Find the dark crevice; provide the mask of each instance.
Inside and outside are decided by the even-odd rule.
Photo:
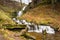
[[[24,29],[25,28],[11,28],[13,29],[7,28],[8,30],[13,31],[20,31]]]

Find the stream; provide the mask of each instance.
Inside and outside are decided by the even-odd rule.
[[[29,32],[34,32],[39,33],[43,33],[43,31],[47,31],[45,32],[51,34],[55,34],[55,33],[54,29],[47,25],[37,25],[33,23],[30,23],[25,20],[21,20],[14,18],[13,19],[16,23],[21,24],[27,25],[28,31]],[[23,13],[23,10],[24,12],[27,6],[28,6],[31,1],[26,0],[23,2],[22,0],[23,3],[28,4],[24,6],[17,14],[18,18],[19,16],[20,18]]]
[[[26,25],[27,28],[29,29],[27,30],[28,31],[27,34],[28,34],[34,37],[31,37],[31,38],[35,38],[35,40],[60,40],[60,31],[59,32],[55,31],[55,29],[51,28],[51,26],[50,25],[38,25],[34,23],[27,22],[26,20],[19,20],[19,19],[13,18],[14,21],[19,24],[23,24]],[[17,17],[21,17],[23,15],[23,13],[29,4],[29,3],[33,2],[31,0],[22,0],[22,3],[25,3],[26,5],[20,11],[18,11],[18,13],[17,13]],[[20,0],[13,0],[14,1],[20,2]],[[44,32],[44,31],[46,31]],[[20,30],[19,30],[20,31]],[[28,37],[27,38],[28,38]],[[29,37],[30,38],[30,37]],[[28,39],[27,39],[28,40]]]
[[[13,19],[14,21],[19,24],[23,24],[27,26],[28,30],[28,34],[29,33],[37,38],[37,40],[38,40],[42,37],[41,36],[40,34],[43,34],[44,30],[47,34],[48,35],[53,35],[54,37],[55,31],[52,27],[51,29],[51,26],[47,25],[38,25],[34,23],[27,22],[26,20],[21,20],[14,18]],[[22,2],[26,4],[28,5],[26,5],[17,13],[17,17],[21,17],[22,13],[23,15],[23,10],[24,12],[27,6],[28,6],[31,1],[29,3],[28,1],[26,2]],[[38,35],[39,37],[37,37]],[[50,38],[50,37],[49,36],[49,38]],[[44,39],[44,38],[43,37],[43,39]],[[26,1],[26,0],[25,0],[25,1]],[[40,36],[39,36],[39,35],[40,35]]]

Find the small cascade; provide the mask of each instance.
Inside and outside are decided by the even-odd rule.
[[[34,32],[35,32],[39,33],[38,26],[36,25],[34,25],[35,29]]]
[[[27,31],[29,32],[33,32],[31,31],[38,33],[44,33],[42,32],[46,30],[46,33],[51,34],[55,34],[55,33],[54,29],[49,26],[39,25],[40,26],[34,25],[33,29],[31,30],[33,31],[29,30]],[[32,29],[30,27],[32,26],[28,26],[28,29]]]
[[[34,32],[33,28],[29,25],[27,25],[28,31],[29,32]]]
[[[19,17],[22,15],[22,11],[19,11],[17,14],[18,18]]]
[[[39,28],[39,32],[42,33],[43,31],[43,30],[39,24],[38,26]]]
[[[31,1],[25,0],[26,1],[22,0],[22,4],[23,3],[27,4],[17,13],[17,17],[22,17],[20,16],[24,13],[23,12],[29,4],[29,3],[33,1],[29,0]],[[14,18],[13,19],[14,21],[19,24],[28,24],[26,21],[25,23],[23,19],[21,22],[21,20]],[[20,2],[20,0],[16,0],[14,1]],[[30,23],[29,22],[29,24],[30,24]]]
[[[15,1],[20,3],[20,2],[25,4],[29,4],[29,3],[33,1],[31,0],[12,0],[10,1]]]
[[[22,3],[28,4],[32,2],[32,0],[22,0]]]
[[[27,6],[27,5],[23,7],[22,10],[23,12]]]
[[[24,13],[23,12],[27,6],[27,5],[23,7],[22,10],[17,13],[17,16],[20,17],[22,17],[20,16]]]
[[[49,26],[43,25],[37,25],[33,23],[30,23],[25,20],[21,20],[14,18],[13,19],[16,23],[21,24],[27,25],[28,31],[29,32],[34,32],[39,33],[43,33],[44,30],[46,30],[46,33],[52,34],[56,34],[55,33],[54,29]],[[27,6],[28,5],[29,5],[29,3],[32,1],[28,2],[30,1],[26,2],[28,3],[24,2],[27,4],[27,5],[25,5],[22,9],[23,10],[20,10],[17,14],[18,17],[22,17],[20,16],[22,15],[24,10],[25,10]]]
[[[46,32],[48,33],[55,34],[55,32],[53,28],[49,27],[47,27]]]

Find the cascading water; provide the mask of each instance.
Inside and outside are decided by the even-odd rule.
[[[27,24],[28,32],[34,32],[33,28],[28,25]]]
[[[54,29],[49,26],[41,25],[39,25],[39,31],[43,32],[45,29],[47,33],[51,34],[55,34],[55,33]]]
[[[46,30],[46,32],[51,34],[55,34],[55,33],[54,29],[49,26],[39,25],[37,26],[36,24],[27,22],[24,20],[18,20],[15,18],[13,18],[14,21],[19,24],[23,24],[27,25],[28,31],[29,32],[34,32],[39,33],[43,33],[44,30]],[[26,9],[27,5],[29,5],[29,3],[33,1],[30,0],[30,2],[27,0],[24,1],[24,0],[23,1],[23,3],[28,4],[24,6],[21,11],[20,10],[17,14],[18,17],[22,17],[20,16],[22,15],[24,10]],[[29,26],[32,25],[34,26]],[[26,1],[27,1],[27,2],[26,3]]]
[[[17,17],[20,17],[22,15],[22,11],[19,11],[17,15]]]
[[[21,3],[19,2],[24,3],[28,5],[31,1],[32,3],[32,0],[31,0],[12,0],[10,1],[15,1]]]
[[[26,0],[22,0],[22,4],[23,3],[27,4],[17,13],[17,17],[21,17],[21,15],[22,15],[24,10],[26,9],[27,5],[29,5],[29,3],[33,1],[29,0],[30,1]],[[19,24],[21,24],[23,23],[19,21],[19,18],[18,20],[15,18],[13,18],[14,21]],[[16,0],[14,1],[20,2],[20,0]],[[26,24],[27,24],[27,22],[23,22]]]
[[[39,33],[43,33],[44,30],[46,30],[46,33],[52,34],[56,34],[55,33],[54,29],[49,26],[44,25],[46,26],[42,25],[38,25],[40,26],[34,25],[35,29],[33,30],[32,28],[32,31],[30,30],[28,30],[28,32],[32,32],[33,31],[34,32]],[[30,29],[31,29],[29,25],[28,27]]]
[[[38,26],[36,25],[34,25],[35,29],[34,32],[35,32],[39,33]]]
[[[22,17],[20,16],[24,13],[23,12],[27,6],[27,5],[23,7],[22,10],[17,13],[17,16],[20,17]]]

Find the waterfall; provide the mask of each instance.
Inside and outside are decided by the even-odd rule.
[[[39,33],[38,26],[36,25],[34,25],[35,29],[34,32],[35,32]]]
[[[17,13],[17,17],[22,17],[20,16],[24,13],[23,12],[27,6],[27,5],[23,7],[22,10]],[[21,24],[24,22],[26,24],[28,23],[23,21],[23,19],[21,23],[19,20],[20,19],[13,18],[13,19],[16,23]]]
[[[17,14],[18,18],[19,17],[22,15],[22,11],[19,11]]]
[[[23,12],[27,6],[27,5],[23,7],[22,10]]]
[[[46,32],[51,34],[55,34],[55,32],[53,28],[49,27],[47,27]]]
[[[20,16],[24,13],[23,12],[29,4],[29,3],[33,1],[29,0],[24,0],[26,1],[22,0],[22,4],[23,3],[27,4],[17,13],[17,17],[22,17]],[[19,24],[31,24],[23,21],[21,22],[22,21],[18,19],[18,20],[15,18],[13,18],[14,21]],[[20,2],[20,0],[16,0],[14,1]]]
[[[23,7],[22,10],[17,13],[17,16],[20,17],[22,17],[20,16],[24,13],[23,12],[27,6],[27,5]]]
[[[55,32],[54,29],[49,26],[46,26],[46,25],[39,25],[38,26],[36,24],[33,23],[30,23],[25,20],[19,20],[19,19],[13,18],[14,21],[15,21],[16,23],[18,23],[18,24],[24,24],[27,25],[27,28],[28,28],[28,32],[36,32],[36,33],[43,33],[44,30],[46,30],[46,33],[49,33],[49,34],[55,34]],[[27,3],[26,0],[25,0],[25,2],[22,2],[28,4],[24,6],[21,11],[21,10],[17,14],[18,17],[21,17],[22,14],[23,14],[23,12],[26,9],[27,5],[29,5],[29,3],[32,2],[27,0]],[[24,1],[24,0],[23,0]]]
[[[31,0],[22,0],[22,3],[28,4],[33,1]]]
[[[55,34],[55,32],[53,28],[50,27],[52,26],[44,25],[39,25],[37,26],[36,24],[32,23],[33,26],[27,25],[28,31],[29,32],[33,32],[40,33],[44,33],[42,32],[46,30],[46,33],[51,34]]]
[[[28,4],[33,1],[31,0],[20,0],[22,1],[18,0],[12,0],[10,1],[15,1],[21,3],[19,2],[23,3]]]
[[[29,32],[34,32],[33,28],[29,25],[27,25],[28,31]]]
[[[38,33],[43,33],[44,30],[46,30],[46,33],[51,34],[55,34],[55,33],[54,29],[49,26],[43,25],[38,25],[40,26],[34,25],[33,29],[31,30],[33,31],[29,30],[27,31],[29,32],[33,32],[31,31]],[[32,26],[28,26],[29,29],[32,29],[30,27]],[[35,26],[35,30],[34,28]],[[38,29],[38,27],[39,27],[39,28]]]

